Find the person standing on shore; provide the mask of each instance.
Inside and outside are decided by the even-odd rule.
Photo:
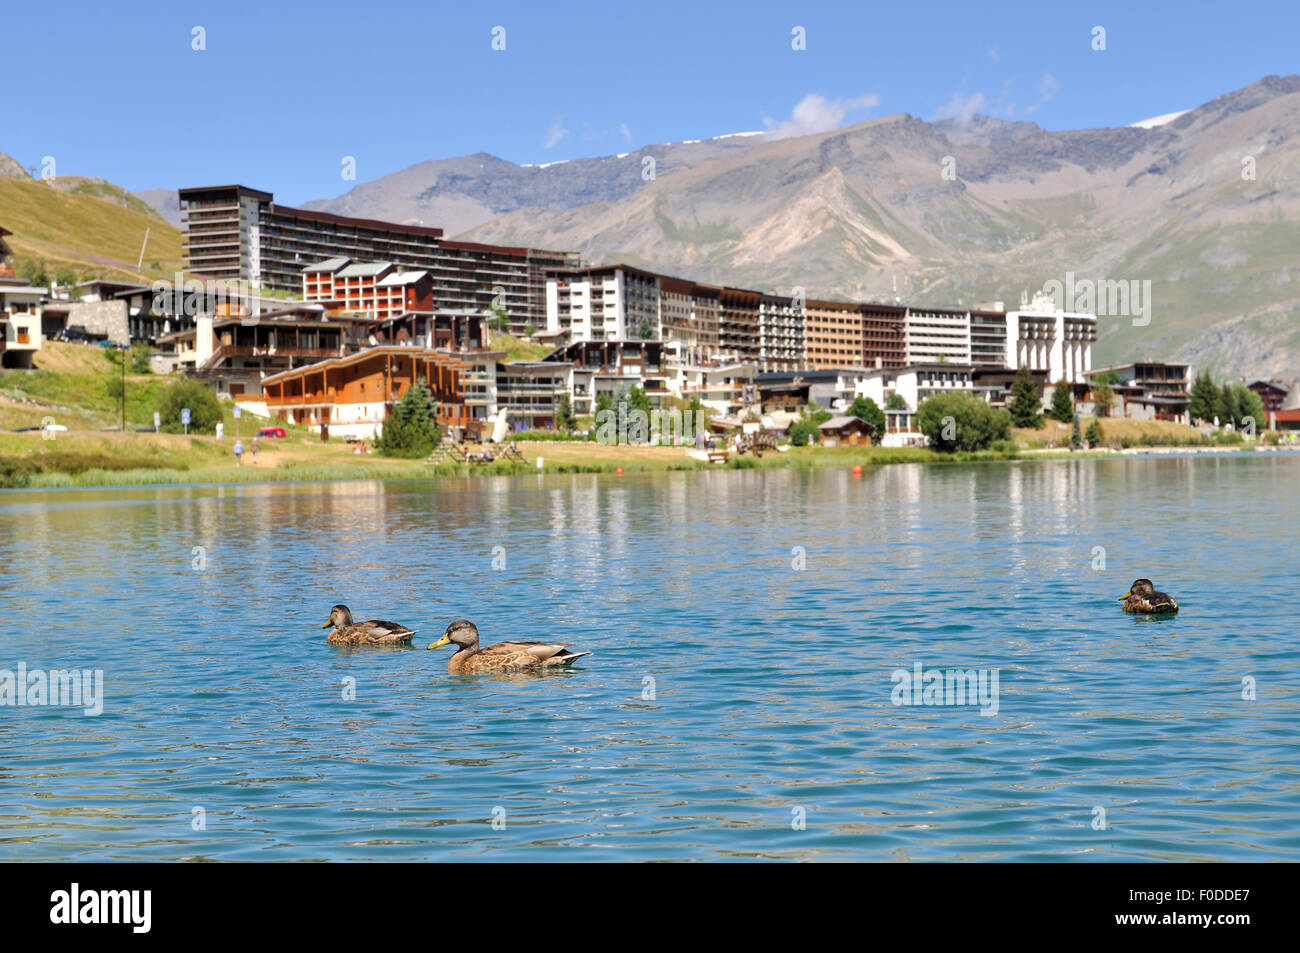
[[[259,442],[258,438],[255,436],[252,440],[251,444],[252,454],[252,462],[255,466],[258,460]]]
[[[237,466],[242,465],[242,457],[243,449],[242,441],[237,441],[234,447],[234,453],[236,457]]]

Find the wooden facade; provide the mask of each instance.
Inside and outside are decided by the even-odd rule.
[[[421,380],[431,392],[438,407],[436,422],[442,427],[472,429],[478,426],[467,413],[465,402],[465,375],[471,366],[448,355],[424,349],[391,346],[372,348],[354,355],[326,361],[268,377],[261,383],[268,411],[279,418],[306,425],[326,424],[341,428],[380,425],[409,389]]]

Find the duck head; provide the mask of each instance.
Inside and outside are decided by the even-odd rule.
[[[476,648],[479,640],[478,630],[475,625],[467,620],[458,620],[449,624],[443,635],[437,642],[430,644],[427,648],[431,650],[450,643],[455,643],[460,650]]]
[[[322,625],[321,628],[329,628],[333,626],[344,626],[353,624],[353,618],[347,606],[342,604],[338,604],[332,607],[331,613],[327,622]]]
[[[1129,591],[1120,597],[1118,601],[1124,601],[1135,595],[1148,598],[1154,595],[1156,590],[1153,584],[1149,579],[1143,578],[1139,578],[1132,583]]]

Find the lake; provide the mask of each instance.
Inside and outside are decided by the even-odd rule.
[[[9,704],[0,708],[0,858],[56,860],[1249,860],[1300,860],[1300,574],[1294,553],[1300,517],[1300,454],[1238,453],[1142,458],[878,467],[864,472],[771,470],[0,492],[0,561],[4,614],[0,669],[11,673]],[[448,649],[424,650],[454,618],[474,620],[487,643],[507,638],[561,640],[594,654],[563,674],[466,678],[447,675]],[[336,649],[320,627],[334,602],[420,630],[413,649]],[[53,669],[102,671],[101,714],[62,704],[17,704],[20,664],[29,679]],[[1143,575],[1179,599],[1181,614],[1162,621],[1123,615],[1116,599]],[[984,695],[953,695],[948,670],[977,674]],[[902,678],[939,671],[938,705]]]

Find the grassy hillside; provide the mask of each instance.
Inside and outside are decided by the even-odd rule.
[[[122,189],[104,182],[80,179],[61,179],[57,187],[35,180],[0,179],[0,225],[14,233],[6,240],[13,250],[15,269],[26,259],[43,259],[49,272],[65,266],[75,270],[79,278],[106,277],[145,283],[181,270],[181,233],[136,197],[128,195],[124,206]],[[142,273],[135,270],[147,229],[149,233]]]

